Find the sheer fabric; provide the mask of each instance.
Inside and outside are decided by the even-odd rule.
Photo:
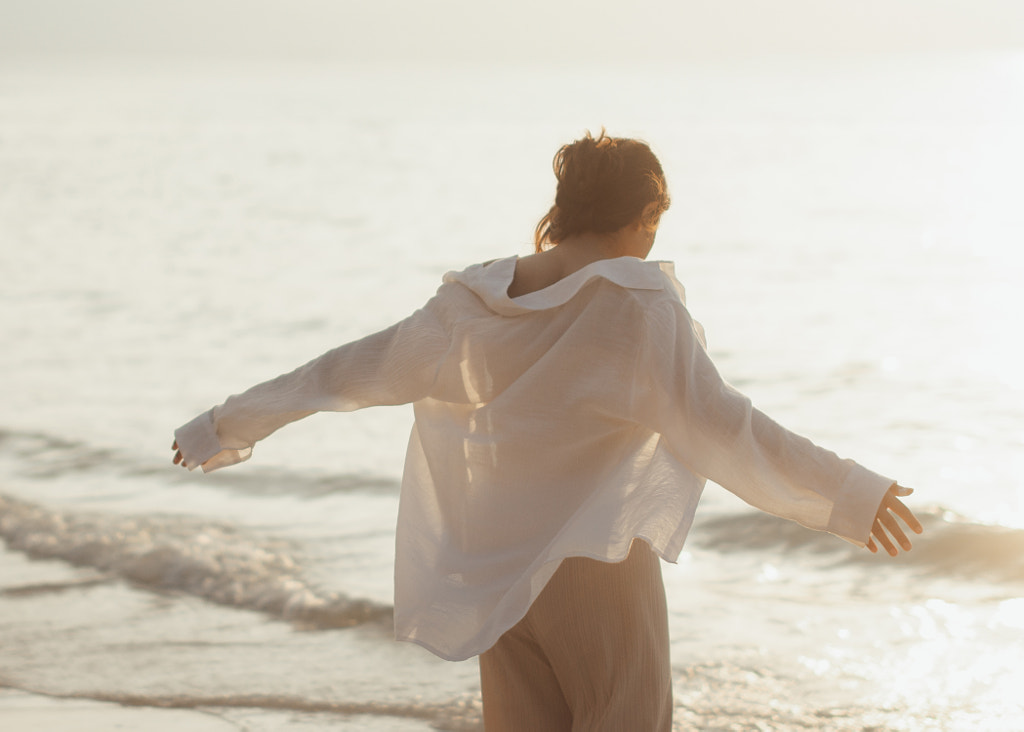
[[[318,411],[348,411],[371,406],[414,402],[415,421],[408,446],[396,532],[395,637],[418,643],[445,659],[460,660],[483,652],[520,620],[565,557],[585,556],[608,561],[623,561],[634,537],[642,537],[666,561],[677,560],[706,480],[710,478],[758,508],[864,545],[882,496],[893,481],[819,447],[773,422],[722,379],[705,351],[703,333],[688,312],[671,264],[624,258],[597,261],[545,289],[516,298],[507,295],[517,261],[514,256],[447,274],[435,296],[408,318],[383,331],[335,349],[292,372],[247,390],[181,427],[175,435],[188,465],[209,471],[248,459],[254,443],[290,422]]]

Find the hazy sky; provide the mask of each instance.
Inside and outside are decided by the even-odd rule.
[[[0,0],[0,59],[28,55],[168,55],[365,60],[550,61],[611,62],[789,54],[1024,47],[1024,0],[551,0],[520,0],[513,2],[467,0]]]

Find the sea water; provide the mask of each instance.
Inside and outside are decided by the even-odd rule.
[[[1010,54],[711,67],[424,69],[324,65],[6,64],[0,71],[0,557],[0,685],[50,695],[209,710],[250,729],[482,729],[476,662],[450,664],[391,638],[393,533],[409,407],[310,417],[259,444],[250,463],[205,476],[170,466],[172,430],[223,398],[407,315],[432,294],[445,270],[529,250],[533,225],[552,202],[552,153],[586,129],[647,138],[662,159],[674,198],[651,257],[673,260],[723,375],[785,426],[918,490],[908,501],[927,527],[910,554],[892,560],[757,512],[710,484],[679,564],[663,566],[669,600],[677,730],[1021,730],[1024,644],[1024,350],[1021,345],[1023,250],[1024,58]]]

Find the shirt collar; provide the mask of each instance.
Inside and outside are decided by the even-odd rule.
[[[444,277],[444,282],[457,282],[467,287],[480,297],[491,310],[503,315],[515,315],[559,307],[569,301],[585,286],[597,278],[602,278],[627,289],[667,290],[674,292],[682,299],[684,291],[675,276],[673,263],[665,261],[647,261],[632,257],[624,257],[596,260],[550,286],[515,298],[510,298],[507,293],[513,278],[517,256],[509,257],[471,266],[460,272],[449,272]]]

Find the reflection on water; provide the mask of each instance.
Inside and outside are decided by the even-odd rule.
[[[678,729],[1018,730],[1024,606],[1024,350],[1015,321],[1024,310],[1019,171],[1024,168],[1024,64],[1014,60],[945,58],[817,67],[624,71],[606,75],[310,69],[274,73],[85,68],[70,74],[11,68],[0,70],[0,309],[0,488],[0,529],[13,550],[23,538],[59,562],[30,562],[21,553],[3,552],[0,678],[57,693],[127,695],[162,701],[210,695],[256,705],[236,717],[279,721],[266,702],[286,698],[298,709],[412,709],[440,729],[480,729],[475,666],[439,663],[418,649],[391,643],[380,622],[300,631],[280,619],[307,600],[344,615],[347,597],[374,610],[389,603],[397,479],[411,419],[407,408],[313,417],[258,445],[253,461],[224,476],[190,476],[169,469],[170,430],[223,397],[405,316],[433,293],[444,270],[528,250],[533,225],[550,203],[553,150],[587,126],[646,136],[664,161],[674,199],[652,254],[673,261],[723,374],[777,420],[918,490],[911,500],[928,530],[898,563],[750,511],[711,487],[680,565],[667,567]]]

